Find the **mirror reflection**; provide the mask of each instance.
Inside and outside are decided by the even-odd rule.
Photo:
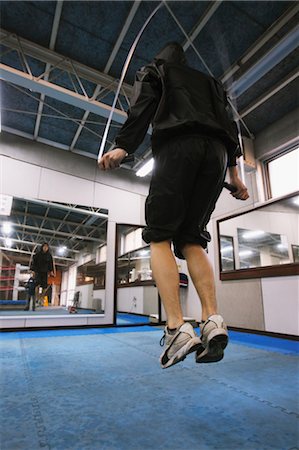
[[[142,240],[142,233],[143,227],[132,225],[125,225],[119,224],[117,227],[117,271],[116,275],[117,291],[117,317],[116,321],[118,325],[125,325],[137,323],[159,322],[159,304],[158,292],[152,277],[152,272],[150,266],[150,246]]]
[[[66,204],[30,199],[13,198],[8,196],[1,195],[0,204],[0,315],[34,315],[105,314],[105,289],[108,211],[105,209]]]
[[[222,272],[241,269],[274,266],[298,262],[299,222],[299,195],[293,195],[269,204],[265,206],[238,216],[225,220],[219,222],[220,253],[221,269]]]

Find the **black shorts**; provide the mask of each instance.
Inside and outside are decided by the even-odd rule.
[[[40,272],[35,274],[35,278],[36,286],[39,286],[45,289],[48,285],[48,273],[46,272]]]
[[[227,167],[227,150],[220,139],[207,136],[193,135],[178,137],[170,141],[157,151],[153,150],[154,161],[155,161],[150,188],[145,207],[146,226],[142,235],[145,242],[160,242],[166,240],[173,241],[175,254],[179,259],[184,259],[181,250],[186,243],[196,243],[205,248],[211,239],[210,234],[205,230],[222,189]]]

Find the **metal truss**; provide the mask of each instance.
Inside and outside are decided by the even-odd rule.
[[[47,64],[50,64],[52,70],[58,67],[63,71],[74,75],[74,66],[78,76],[79,76],[81,80],[86,80],[105,88],[109,86],[111,87],[111,91],[115,91],[117,86],[117,80],[110,76],[64,56],[44,47],[20,37],[3,29],[0,29],[0,43],[4,46],[13,50],[19,51],[23,56],[27,55]],[[132,93],[132,87],[125,82],[123,85],[123,90],[126,96],[130,97]],[[46,71],[42,75],[38,78],[43,77]]]
[[[37,118],[33,135],[6,127],[3,129],[35,140],[96,159],[96,156],[75,148],[76,144],[83,129],[86,129],[101,139],[101,135],[88,127],[89,122],[88,117],[91,112],[103,118],[108,118],[112,107],[100,101],[110,92],[114,92],[117,88],[118,80],[108,75],[110,69],[126,34],[129,29],[141,2],[135,1],[132,6],[125,23],[107,62],[103,72],[98,71],[64,56],[54,51],[63,2],[57,2],[53,23],[49,48],[45,48],[1,29],[0,34],[0,41],[4,48],[4,54],[13,51],[18,53],[24,71],[17,70],[0,63],[0,78],[14,85],[40,93],[40,98],[33,97],[39,104],[36,114]],[[253,68],[258,70],[261,65],[265,64],[264,55],[252,63],[254,56],[299,12],[299,3],[293,5],[272,25],[265,32],[246,52],[242,57],[228,68],[222,77],[221,82],[228,83],[235,75],[234,90],[240,94],[241,90],[248,85],[246,81]],[[38,137],[41,118],[51,116],[43,114],[43,108],[46,104],[44,100],[46,95],[85,111],[81,119],[74,119],[52,107],[59,116],[54,117],[73,121],[78,126],[70,146],[54,142]],[[210,2],[202,16],[191,32],[187,35],[179,21],[173,13],[168,3],[164,0],[164,5],[174,19],[186,38],[182,45],[186,51],[190,46],[195,50],[193,43],[205,26],[222,3],[222,1]],[[298,72],[293,72],[280,83],[272,87],[269,91],[246,108],[240,115],[240,120],[247,115],[298,76]],[[125,110],[132,92],[132,86],[124,83],[122,87],[122,92],[127,104],[119,103],[119,109],[115,110],[113,120],[118,124],[113,126],[119,127],[126,119]],[[49,77],[54,68],[69,74],[73,90],[64,88],[55,83],[53,78],[49,82]],[[37,77],[33,77],[28,56],[36,59],[46,64],[44,73]],[[96,88],[89,99],[84,86],[85,80],[96,84]],[[133,171],[152,153],[149,147],[142,157],[134,166]],[[253,78],[254,82],[261,76],[261,72],[255,70]],[[297,35],[292,29],[287,37],[295,39]],[[292,47],[284,48],[284,58]]]
[[[92,100],[83,95],[44,80],[35,78],[31,75],[5,65],[1,63],[0,66],[0,79],[9,82],[27,89],[56,99],[60,101],[89,112],[108,118],[111,108],[110,106],[104,103]],[[126,119],[126,112],[116,109],[113,116],[114,121],[123,124]],[[32,97],[36,99],[33,95]]]
[[[122,29],[112,51],[104,69],[104,73],[107,74],[109,71],[114,61],[123,40],[131,24],[140,5],[141,1],[135,1],[131,9],[124,25]],[[73,150],[82,131],[89,115],[89,111],[86,111],[83,116],[80,124],[76,132],[72,142],[69,149]],[[93,94],[92,98],[97,98],[98,95],[106,89],[101,85],[103,84],[98,84]],[[122,86],[122,91],[124,94],[128,104],[129,104],[128,97],[125,90]]]
[[[12,211],[10,216],[12,224],[13,233],[10,238],[14,245],[10,248],[4,245],[5,237],[0,237],[0,242],[1,250],[8,252],[16,252],[31,255],[35,252],[37,247],[46,241],[54,252],[53,257],[62,261],[67,264],[75,262],[78,254],[87,247],[94,248],[106,244],[106,240],[107,214],[100,212],[99,208],[81,208],[74,205],[65,205],[39,200],[25,200],[20,209],[20,199],[19,199]],[[58,210],[64,211],[62,218],[52,217],[54,210],[56,214]],[[66,255],[56,255],[57,251],[64,246],[66,247]],[[80,214],[80,221],[74,221],[71,215],[73,213]],[[34,205],[40,207],[40,215],[38,211],[31,212]],[[1,247],[1,240],[4,242]]]

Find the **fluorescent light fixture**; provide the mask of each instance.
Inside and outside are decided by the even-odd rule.
[[[0,194],[0,215],[9,216],[10,216],[11,212],[13,197],[8,195],[2,194]]]
[[[5,241],[5,245],[6,247],[11,248],[12,246],[12,240],[10,238],[6,238]]]
[[[2,227],[2,231],[4,235],[10,235],[12,232],[12,224],[9,222],[3,222]]]
[[[227,246],[221,249],[221,254],[230,253],[233,249],[233,247],[231,246]]]
[[[239,252],[239,256],[241,257],[245,257],[249,256],[253,254],[253,251],[251,250],[243,250]]]
[[[286,250],[287,248],[287,246],[285,244],[281,243],[280,243],[276,245],[277,249],[282,250]]]
[[[294,204],[298,206],[299,206],[299,197],[296,197],[293,201]]]
[[[264,234],[265,236],[265,231],[261,230],[251,230],[253,231],[248,231],[243,233],[242,236],[245,239],[255,239],[263,236]]]
[[[149,250],[140,250],[139,253],[140,256],[148,256],[149,254]]]
[[[62,256],[63,255],[66,253],[67,247],[65,246],[61,246],[60,248],[59,246],[57,253],[58,251],[58,254]]]
[[[153,169],[154,163],[154,159],[152,158],[144,164],[136,173],[136,176],[143,177],[149,174]]]

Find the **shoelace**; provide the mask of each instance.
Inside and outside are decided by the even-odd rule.
[[[165,330],[164,333],[161,339],[160,340],[160,345],[161,347],[164,346],[166,334]]]

